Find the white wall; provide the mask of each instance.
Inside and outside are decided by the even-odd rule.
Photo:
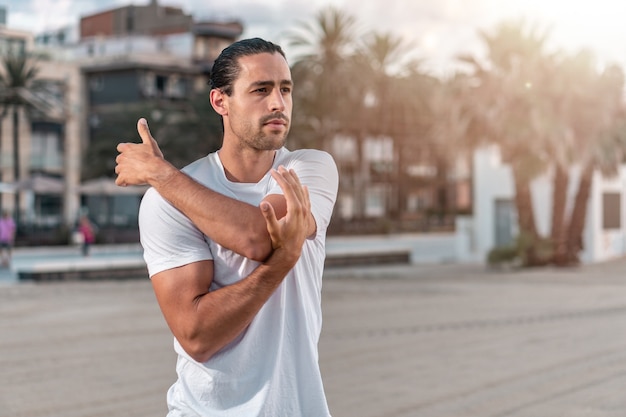
[[[474,249],[470,257],[484,261],[487,252],[494,246],[495,238],[495,206],[494,201],[499,198],[514,199],[514,185],[511,171],[509,167],[501,162],[499,150],[495,147],[489,147],[475,152],[473,158],[474,173],[473,182],[473,215]]]
[[[590,205],[587,220],[587,227],[585,235],[585,244],[589,246],[585,248],[583,262],[595,262],[608,260],[623,256],[626,252],[626,227],[625,223],[626,219],[625,212],[626,214],[626,166],[621,166],[617,175],[611,178],[605,178],[598,172],[594,173],[593,184],[590,196]],[[621,203],[620,222],[621,228],[604,230],[602,222],[603,210],[603,194],[604,192],[621,193]]]

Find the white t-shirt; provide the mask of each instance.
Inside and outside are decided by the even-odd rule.
[[[236,417],[324,417],[330,415],[323,388],[318,362],[317,346],[321,329],[321,288],[325,249],[325,235],[335,202],[338,184],[337,167],[329,154],[315,150],[289,151],[283,148],[277,151],[273,167],[283,166],[295,170],[302,184],[308,186],[312,210],[317,226],[316,236],[306,240],[299,261],[244,331],[232,342],[204,363],[198,363],[187,354],[175,339],[174,346],[178,356],[177,367],[178,379],[168,391],[169,416]],[[162,271],[202,260],[214,260],[214,275],[211,290],[230,285],[249,275],[260,264],[218,245],[207,237],[185,216],[165,200],[153,189],[149,189],[142,200],[139,216],[140,236],[150,276]],[[213,153],[185,167],[184,171],[200,183],[222,194],[257,206],[266,195],[283,193],[269,172],[257,183],[234,183],[226,178],[218,153]]]

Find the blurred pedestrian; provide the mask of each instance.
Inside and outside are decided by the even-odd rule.
[[[0,222],[0,247],[1,265],[8,268],[10,265],[12,253],[12,249],[14,242],[16,229],[16,225],[13,219],[10,215],[8,211],[4,210]]]
[[[86,215],[82,215],[79,221],[78,230],[82,236],[82,252],[83,256],[89,256],[90,247],[95,241],[95,228]]]

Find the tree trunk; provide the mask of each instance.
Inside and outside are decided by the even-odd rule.
[[[4,118],[0,117],[0,182],[2,182],[3,178],[3,172],[4,168],[2,154],[2,135],[3,119]],[[3,211],[3,197],[1,193],[0,195],[0,213],[4,212]]]
[[[395,196],[396,218],[403,218],[407,213],[407,200],[408,188],[406,172],[406,163],[405,152],[402,152],[402,148],[405,142],[394,144],[395,162],[393,165],[392,176],[395,180],[397,187],[397,192]]]
[[[540,264],[535,245],[538,240],[538,235],[534,215],[529,180],[521,176],[518,169],[513,164],[513,174],[515,185],[515,202],[518,218],[519,237],[522,241],[522,247],[524,258],[523,260],[526,266],[534,266]]]
[[[445,160],[440,158],[437,164],[436,190],[437,198],[437,212],[438,222],[441,227],[444,223],[445,219],[450,210],[450,203],[448,193],[449,192],[447,179],[448,175],[448,168]]]
[[[580,263],[579,254],[583,247],[583,233],[585,226],[588,202],[594,171],[594,167],[591,162],[583,168],[573,208],[569,222],[567,233],[567,254],[566,260],[569,265],[574,265]]]
[[[14,183],[17,184],[20,179],[20,171],[19,148],[19,110],[16,106],[13,109],[13,169]],[[15,190],[14,199],[14,216],[16,222],[19,228],[20,220],[20,197],[21,193],[19,189]]]
[[[353,184],[355,185],[354,192],[355,211],[357,219],[361,220],[366,217],[367,191],[370,187],[369,172],[368,174],[369,166],[368,161],[364,154],[364,139],[362,133],[357,133],[356,138],[356,152],[357,158],[356,162],[355,177]]]
[[[561,165],[557,164],[555,167],[555,171],[553,183],[553,199],[552,214],[551,237],[553,252],[553,261],[556,265],[563,266],[567,264],[567,238],[565,222],[565,215],[567,192],[569,181],[569,175]]]

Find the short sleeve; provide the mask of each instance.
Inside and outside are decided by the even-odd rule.
[[[140,241],[144,251],[144,257],[150,277],[160,272],[195,262],[214,259],[203,233],[186,216],[167,201],[155,189],[151,188],[144,194],[139,211],[139,219]]]
[[[331,155],[323,151],[311,149],[292,151],[288,160],[284,161],[284,164],[287,169],[293,169],[299,177],[301,183],[308,187],[311,204],[311,210],[316,222],[318,233],[325,232],[331,219],[332,214],[337,195],[338,185],[338,173],[336,165]],[[272,188],[268,194],[284,194],[277,183]]]

